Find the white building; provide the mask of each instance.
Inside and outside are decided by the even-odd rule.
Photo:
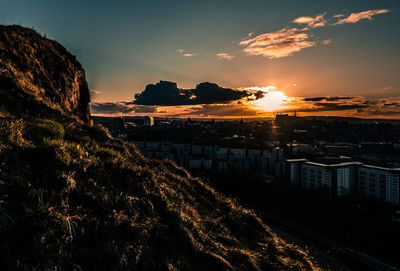
[[[189,160],[189,168],[196,169],[197,169],[201,168],[202,164],[202,160],[200,159],[195,159],[193,158]]]
[[[192,145],[192,153],[195,154],[203,154],[204,152],[204,147],[201,145]]]
[[[300,153],[311,154],[315,152],[315,150],[312,146],[304,144],[305,145],[300,145],[294,146],[293,150],[292,151],[293,154],[296,155]]]
[[[302,164],[308,161],[305,159],[287,159],[286,162],[286,169],[287,173],[286,173],[292,186],[299,186],[300,184],[301,177],[302,171]]]
[[[262,157],[270,159],[272,158],[272,154],[270,150],[262,150]]]
[[[248,157],[250,164],[251,167],[253,168],[257,168],[258,164],[258,160],[262,157],[261,156],[262,153],[260,149],[249,149],[248,152]]]
[[[212,168],[212,160],[210,159],[203,159],[202,164],[203,167],[208,170]]]
[[[144,149],[147,150],[159,150],[161,146],[161,142],[159,141],[145,141],[144,144]]]
[[[229,166],[229,162],[225,161],[218,161],[218,170],[221,171],[228,171],[230,167]]]
[[[255,160],[262,155],[262,151],[259,149],[250,149],[249,148],[248,153],[249,160]]]
[[[224,160],[228,160],[228,155],[229,149],[227,148],[218,148],[216,151],[216,155],[217,159]]]
[[[278,147],[277,147],[273,149],[272,150],[272,160],[277,161],[282,161],[283,159],[283,149],[282,149]]]
[[[359,191],[366,196],[375,198],[396,204],[400,203],[399,199],[400,189],[399,179],[400,173],[400,168],[389,168],[379,167],[367,165],[362,165],[359,169]]]
[[[236,160],[243,159],[245,158],[246,151],[245,148],[232,148],[231,147],[230,152]]]
[[[260,157],[258,157],[258,159],[256,161],[257,164],[256,165],[257,169],[259,169],[263,171],[267,171],[268,167],[268,158]]]
[[[359,166],[363,164],[359,162],[346,162],[335,164],[329,164],[310,162],[305,159],[288,159],[286,162],[286,173],[292,186],[300,186],[306,189],[320,191],[321,195],[330,199],[348,195],[356,189],[358,165]]]

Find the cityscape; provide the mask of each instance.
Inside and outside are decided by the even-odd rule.
[[[281,0],[123,1],[104,1],[0,0],[0,270],[21,271],[142,271],[400,271],[400,212],[400,0]]]
[[[257,120],[239,118],[235,120],[211,119],[176,119],[160,117],[94,117],[94,122],[107,128],[112,135],[134,143],[142,155],[148,158],[173,161],[179,166],[188,170],[193,174],[209,180],[210,184],[216,187],[225,193],[230,193],[255,208],[284,216],[286,220],[269,215],[270,222],[286,227],[291,227],[291,223],[308,224],[314,230],[334,237],[354,246],[343,250],[351,250],[359,246],[373,255],[390,260],[392,253],[389,249],[376,246],[376,242],[395,243],[398,238],[393,236],[400,225],[400,121],[394,120],[345,118],[337,117],[302,117],[294,111],[288,114],[278,114],[273,118]],[[359,242],[360,238],[364,238],[366,233],[375,234],[378,241],[370,242]],[[322,213],[327,216],[324,223],[317,222]],[[298,230],[298,224],[292,230],[300,235],[305,233]],[[326,236],[316,241],[326,244]],[[322,209],[316,208],[314,204],[320,204]],[[363,224],[365,231],[358,230]],[[372,265],[369,258],[367,266]],[[381,263],[377,265],[389,268]],[[280,207],[271,207],[276,204]]]
[[[114,136],[130,140],[136,145],[141,154],[150,158],[174,160],[179,166],[194,170],[250,172],[257,172],[264,177],[266,181],[276,180],[289,182],[291,186],[318,191],[322,197],[330,199],[356,194],[399,205],[400,179],[400,122],[384,123],[371,122],[363,126],[366,131],[373,129],[378,130],[379,137],[366,142],[362,139],[358,142],[351,137],[351,142],[328,142],[320,140],[308,144],[299,141],[308,131],[303,128],[311,124],[301,124],[305,120],[294,115],[276,115],[275,121],[244,121],[243,119],[235,121],[195,120],[167,120],[159,119],[155,122],[154,117],[134,118],[94,118],[95,122],[107,127]],[[295,128],[294,133],[300,133],[288,142],[283,131],[295,121],[300,129]],[[390,134],[394,138],[385,138],[380,129],[390,130]],[[348,121],[344,120],[338,126],[345,124],[351,127]],[[400,217],[393,216],[393,220],[400,221]],[[314,129],[323,128],[312,125]],[[319,123],[315,119],[310,123]],[[356,154],[352,157],[347,155]]]

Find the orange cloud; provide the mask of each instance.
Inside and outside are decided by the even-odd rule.
[[[216,58],[221,59],[228,60],[232,60],[235,56],[227,54],[228,53],[219,53],[215,55],[218,57]]]
[[[377,9],[375,10],[369,10],[361,12],[355,13],[350,14],[348,17],[341,19],[334,24],[334,25],[338,25],[346,23],[355,23],[361,20],[365,19],[372,20],[372,17],[376,15],[383,14],[390,12],[392,10],[386,9]]]
[[[181,55],[187,57],[191,57],[197,55],[194,53],[188,53],[184,51],[186,50],[181,49],[177,49],[176,52]]]
[[[314,46],[318,43],[314,41],[308,41],[309,35],[296,28],[284,28],[275,32],[261,34],[253,38],[241,41],[239,44],[247,47],[243,49],[248,55],[260,55],[271,58],[279,58],[289,56],[296,52],[298,52],[305,48]]]
[[[92,90],[91,88],[90,93],[97,94],[103,93],[101,92],[103,91],[93,89]]]
[[[327,23],[327,22],[324,18],[325,14],[321,14],[314,17],[309,17],[305,16],[299,17],[293,20],[292,22],[294,23],[301,24],[305,24],[312,28],[321,27],[326,25]]]
[[[259,55],[273,59],[290,56],[294,53],[313,46],[320,44],[326,45],[331,43],[330,39],[319,41],[310,41],[309,38],[313,36],[306,32],[313,28],[326,26],[328,22],[325,18],[326,13],[322,13],[314,17],[302,16],[295,19],[291,22],[298,24],[308,25],[302,29],[286,27],[277,31],[258,35],[254,37],[252,32],[243,40],[239,42],[239,45],[246,47],[242,50],[249,55]],[[338,18],[338,21],[332,25],[337,25],[347,23],[355,23],[363,19],[367,19],[371,20],[373,16],[390,12],[392,10],[386,9],[376,9],[350,14],[347,18],[342,14],[333,15],[333,18]]]
[[[327,45],[331,43],[333,41],[330,39],[326,39],[328,40],[324,40],[323,39],[322,44]]]

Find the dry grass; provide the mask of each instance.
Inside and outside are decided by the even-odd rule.
[[[0,121],[0,143],[4,146],[0,154],[2,166],[0,173],[0,215],[1,261],[11,269],[16,266],[41,269],[73,269],[124,270],[141,269],[172,270],[310,270],[315,269],[305,253],[284,243],[273,234],[254,213],[238,205],[230,199],[218,193],[198,179],[192,177],[183,169],[176,166],[173,162],[148,160],[137,153],[135,146],[109,137],[102,129],[72,122],[62,124],[66,136],[43,140],[29,134],[37,123],[55,123],[44,120],[28,121],[3,117]]]

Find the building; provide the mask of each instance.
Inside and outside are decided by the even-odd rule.
[[[243,148],[232,148],[231,147],[230,152],[232,159],[236,160],[240,160],[245,158],[245,156],[246,150]]]
[[[368,165],[363,165],[359,167],[359,189],[360,193],[368,197],[375,198],[384,201],[390,202],[396,204],[400,203],[399,197],[400,191],[400,186],[399,181],[400,177],[400,168],[387,168]]]
[[[330,199],[349,195],[355,191],[357,187],[358,173],[358,167],[363,164],[359,162],[346,162],[330,164],[311,162],[305,159],[288,159],[286,162],[286,173],[291,185],[294,186],[298,186],[308,190],[313,190],[319,192],[321,196]]]
[[[227,148],[218,148],[216,151],[216,155],[217,159],[227,161],[228,159],[228,155],[229,149]]]
[[[296,155],[301,153],[306,154],[310,154],[315,153],[315,148],[308,144],[292,144],[293,149],[292,150],[292,154]]]
[[[282,161],[283,159],[283,149],[282,149],[278,147],[277,147],[273,149],[272,150],[272,157],[271,157],[273,161]]]
[[[307,161],[302,165],[301,186],[310,189],[320,190],[323,196],[332,199],[337,197],[346,196],[350,194],[356,190],[358,167],[363,164],[359,162],[347,162],[335,164],[328,164],[316,163]]]
[[[262,161],[260,161],[262,152],[261,151],[260,149],[249,149],[248,152],[248,159],[249,165],[251,169],[261,169],[262,165]],[[260,167],[257,166],[260,165]]]
[[[144,149],[147,150],[159,150],[161,146],[161,142],[157,141],[146,141],[144,145]]]
[[[320,192],[322,196],[332,199],[343,196],[349,195],[357,191],[361,194],[369,198],[373,198],[399,205],[400,203],[400,168],[387,168],[368,165],[358,162],[324,163],[319,163],[311,162],[305,159],[288,159],[285,161],[286,169],[286,177],[292,186],[299,187]]]
[[[200,159],[192,158],[194,159],[190,159],[189,162],[189,168],[196,169],[200,169],[202,165],[202,160]]]
[[[144,125],[147,126],[153,126],[154,124],[154,118],[149,116],[146,116],[144,119]]]
[[[292,186],[300,186],[301,177],[301,173],[302,165],[303,163],[307,162],[307,159],[287,159],[286,162],[286,177],[287,175],[289,181]]]
[[[192,153],[195,154],[203,154],[204,152],[204,146],[200,145],[194,145],[193,143],[192,148]]]

